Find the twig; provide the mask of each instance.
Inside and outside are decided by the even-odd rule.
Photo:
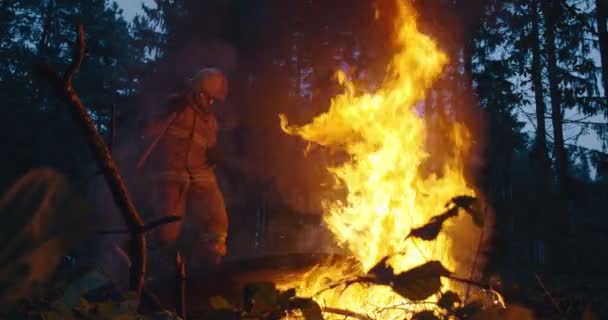
[[[62,77],[46,63],[36,64],[35,73],[46,79],[55,91],[68,103],[70,111],[76,124],[80,126],[91,149],[98,165],[102,170],[105,178],[114,199],[132,236],[129,251],[132,262],[130,273],[130,290],[135,291],[139,297],[142,291],[146,270],[146,240],[144,234],[140,232],[144,224],[132,201],[117,167],[103,138],[97,129],[86,108],[72,85],[73,77],[82,64],[86,50],[83,25],[79,24],[77,30],[78,34],[72,62]]]
[[[480,254],[485,231],[485,225],[481,230],[479,239],[475,256],[474,257],[471,267],[469,278],[473,279],[473,274],[477,266],[477,261],[479,257]],[[467,284],[467,287],[465,295],[463,302],[466,304],[468,300],[470,292],[470,288],[471,288],[470,284]],[[488,209],[487,205],[484,208],[484,221],[487,221]]]
[[[130,267],[132,263],[130,258],[128,254],[119,246],[118,245],[114,245],[115,252],[119,255],[118,256],[122,258],[126,264]]]
[[[185,262],[180,252],[178,252],[176,256],[177,276],[177,284],[178,288],[177,293],[178,293],[177,302],[177,314],[181,319],[186,320],[187,314],[186,291],[186,277]]]
[[[116,136],[116,104],[112,104],[111,115],[109,133],[109,148],[112,153],[114,151]]]
[[[319,291],[312,295],[313,297],[317,296],[326,291],[334,289],[337,287],[344,285],[346,290],[350,285],[358,283],[370,283],[374,280],[370,278],[360,277],[358,277],[354,279],[346,280],[346,279],[339,282],[333,284]]]
[[[349,310],[336,308],[328,307],[322,307],[322,312],[334,314],[357,319],[362,320],[373,320],[373,318],[371,318],[365,315],[354,312]]]
[[[538,274],[535,274],[535,277],[538,283],[550,300],[552,304],[561,315],[563,313],[561,309],[557,303],[554,298],[546,288],[543,283]]]
[[[150,231],[160,226],[173,223],[180,221],[183,217],[172,215],[166,216],[159,219],[153,221],[145,225],[137,231],[140,233],[145,233]],[[129,230],[103,230],[98,233],[105,234],[125,234],[132,232]]]

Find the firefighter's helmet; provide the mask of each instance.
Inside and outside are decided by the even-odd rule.
[[[203,93],[213,99],[223,102],[227,96],[228,86],[227,80],[222,71],[216,68],[205,68],[198,71],[191,80],[191,84],[190,87],[193,92],[198,93]]]

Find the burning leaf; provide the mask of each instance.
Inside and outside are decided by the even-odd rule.
[[[423,226],[419,228],[412,229],[406,238],[407,239],[413,236],[428,241],[435,240],[442,229],[444,222],[448,219],[457,215],[458,211],[454,208],[438,216],[433,217],[430,222]]]
[[[446,291],[448,292],[442,293],[440,300],[439,298],[438,304],[440,307],[449,311],[453,310],[456,307],[460,304],[461,304],[461,300],[459,296],[455,292],[451,291]]]
[[[291,303],[292,307],[300,310],[303,315],[305,320],[323,320],[322,313],[320,306],[316,302],[311,299],[303,298],[292,298]]]
[[[475,224],[481,228],[484,224],[484,213],[481,207],[481,203],[475,197],[467,196],[457,196],[459,197],[454,197],[451,201],[455,206],[464,210],[471,215]]]
[[[480,203],[476,198],[468,196],[459,196],[454,198],[445,206],[447,207],[452,203],[454,206],[441,215],[433,217],[426,225],[418,228],[412,229],[406,238],[415,237],[428,241],[435,240],[441,231],[445,221],[450,218],[458,215],[458,209],[461,208],[471,215],[475,224],[481,227],[484,223],[483,219],[484,219],[482,211],[480,208]]]
[[[296,290],[292,288],[289,289],[280,293],[278,297],[278,301],[279,305],[288,305],[291,299],[296,297]]]
[[[439,320],[439,318],[435,315],[433,311],[427,310],[428,311],[423,311],[418,313],[413,316],[412,320]]]
[[[376,278],[379,283],[389,283],[394,276],[394,271],[391,266],[387,264],[389,257],[385,257],[372,268],[368,273],[368,275],[372,275]]]
[[[418,301],[423,300],[438,292],[441,288],[441,277],[450,275],[451,273],[438,261],[430,261],[430,262],[399,274],[395,276],[391,284],[394,291],[403,297],[413,301]]]

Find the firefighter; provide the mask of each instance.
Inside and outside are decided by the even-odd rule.
[[[171,257],[179,240],[188,238],[190,252],[182,252],[186,257],[189,270],[195,270],[199,267],[217,265],[226,253],[226,240],[228,228],[228,221],[222,193],[217,183],[212,164],[207,155],[216,143],[218,124],[216,117],[211,107],[217,102],[223,102],[226,97],[228,84],[225,76],[220,70],[213,68],[206,68],[201,70],[190,79],[186,89],[178,95],[173,96],[157,115],[146,126],[146,135],[154,140],[136,166],[145,172],[152,190],[148,196],[151,203],[150,209],[156,213],[157,218],[165,216],[180,216],[180,221],[164,225],[153,231],[150,236],[151,240],[162,248],[175,248],[169,255],[164,254],[165,262],[174,261]]]

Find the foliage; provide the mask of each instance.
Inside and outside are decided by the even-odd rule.
[[[313,300],[309,298],[296,297],[296,292],[292,289],[281,291],[277,289],[273,283],[266,282],[250,283],[245,288],[243,306],[243,310],[239,310],[223,298],[215,296],[211,298],[212,311],[205,315],[204,319],[262,319],[266,320],[279,319],[297,310],[307,320],[323,320],[320,306]]]

